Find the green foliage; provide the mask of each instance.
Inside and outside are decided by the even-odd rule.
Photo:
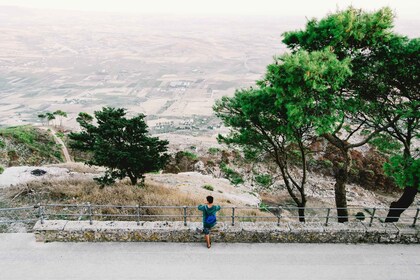
[[[420,190],[420,158],[415,159],[413,158],[406,158],[400,155],[395,156],[391,157],[389,162],[384,164],[384,171],[388,176],[392,176],[395,180],[398,186],[402,188],[409,187],[414,187]]]
[[[54,113],[47,112],[46,115],[48,121],[50,121],[56,119]]]
[[[53,114],[59,116],[63,117],[67,117],[67,113],[61,110],[56,110],[58,111],[53,112]]]
[[[1,135],[7,137],[7,136],[11,136],[13,138],[18,142],[25,144],[33,144],[36,140],[38,136],[38,132],[34,129],[33,129],[28,126],[26,127],[22,126],[18,127],[11,127],[3,129],[0,132]]]
[[[258,206],[259,210],[265,212],[270,212],[269,209],[269,205],[268,205],[263,202],[261,202]]]
[[[243,177],[238,173],[229,167],[229,166],[222,162],[220,165],[221,172],[222,171],[225,175],[225,176],[232,184],[236,185],[244,183]]]
[[[4,141],[0,139],[0,149],[4,149],[6,146],[6,145]]]
[[[220,151],[220,149],[219,148],[211,147],[208,149],[208,153],[212,155],[215,155],[219,153]]]
[[[108,184],[117,179],[122,179],[128,176],[133,185],[137,184],[138,179],[144,180],[144,174],[148,172],[152,172],[163,168],[169,157],[167,150],[168,141],[160,140],[156,137],[152,137],[148,135],[147,125],[144,120],[145,116],[141,114],[129,119],[125,118],[126,110],[121,108],[116,108],[104,107],[101,112],[96,110],[94,114],[98,125],[93,124],[93,117],[86,113],[80,113],[77,120],[82,128],[82,132],[78,133],[72,133],[68,136],[71,140],[70,146],[75,149],[92,152],[92,159],[86,163],[93,165],[105,166],[107,169],[105,176],[97,180],[102,184]]]
[[[295,51],[303,48],[309,51],[320,50],[329,47],[333,47],[335,52],[339,55],[340,58],[357,55],[364,50],[371,48],[389,40],[394,16],[390,8],[384,8],[372,13],[350,7],[347,9],[328,16],[320,20],[313,19],[307,22],[305,30],[288,32],[284,33],[284,37],[283,42],[291,49]]]
[[[191,152],[187,151],[181,151],[179,154],[180,157],[185,157],[190,160],[194,160],[192,161],[198,160],[198,156],[195,154]]]
[[[327,159],[323,159],[325,160],[321,160],[317,162],[319,163],[321,167],[326,168],[328,169],[333,167],[333,163],[329,160]]]
[[[272,177],[268,174],[260,174],[255,176],[255,180],[260,186],[267,187],[271,185],[272,183]]]
[[[257,82],[261,87],[275,92],[277,97],[276,104],[279,109],[284,107],[287,117],[288,122],[295,127],[304,127],[310,125],[315,127],[316,131],[319,135],[332,131],[335,126],[336,122],[342,119],[345,111],[344,108],[348,105],[340,95],[336,94],[346,80],[352,74],[349,65],[349,59],[338,60],[335,54],[328,50],[309,52],[301,50],[293,54],[287,54],[277,58],[277,61],[267,67],[267,72],[264,80]]]
[[[4,171],[4,167],[0,165],[0,173],[1,175]]]
[[[207,185],[203,185],[202,188],[210,191],[214,191],[214,189],[212,185],[206,184]]]
[[[0,129],[0,136],[2,137],[11,139],[13,142],[17,143],[22,144],[34,152],[34,156],[39,157],[39,161],[41,161],[49,159],[55,161],[62,161],[61,149],[57,148],[53,138],[44,132],[37,129],[31,126],[16,126],[14,127],[9,127]],[[13,150],[12,151],[8,151],[11,157],[17,157],[19,156],[17,152]],[[5,144],[2,148],[6,148]],[[36,164],[37,162],[31,163]],[[1,140],[0,142],[4,144]]]
[[[62,139],[64,139],[65,136],[64,133],[60,132],[58,132],[57,131],[56,136]]]

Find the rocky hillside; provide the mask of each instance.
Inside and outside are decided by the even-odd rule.
[[[18,126],[14,127],[0,128],[0,166],[7,167],[25,165],[32,165],[36,166],[53,163],[58,163],[63,161],[63,157],[61,152],[61,148],[55,142],[53,137],[48,131],[44,131],[32,126]]]
[[[211,147],[206,150],[200,149],[193,145],[188,148],[184,148],[182,151],[174,152],[169,163],[164,171],[166,173],[174,173],[195,171],[207,175],[211,175],[217,178],[226,178],[234,185],[247,185],[257,191],[263,191],[275,188],[282,188],[283,183],[281,176],[277,176],[278,172],[276,166],[270,158],[258,159],[247,159],[238,151],[230,150],[219,147]],[[399,190],[392,179],[384,174],[382,167],[387,160],[385,156],[376,151],[372,146],[364,152],[356,151],[352,151],[352,157],[353,161],[349,181],[349,183],[356,184],[367,190],[392,193]],[[335,170],[333,167],[335,163],[340,162],[337,151],[331,145],[324,143],[324,151],[309,159],[308,168],[312,176],[325,177],[329,177],[333,180]],[[297,167],[294,172],[299,173]]]

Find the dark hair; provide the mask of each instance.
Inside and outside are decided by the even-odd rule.
[[[206,198],[208,203],[213,203],[213,199],[215,199],[211,196],[207,196]]]

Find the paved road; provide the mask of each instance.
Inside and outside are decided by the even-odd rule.
[[[420,245],[360,245],[330,244],[216,244],[209,250],[201,244],[157,243],[36,243],[31,234],[0,234],[0,279],[6,280],[13,279],[163,279],[266,279],[335,279],[420,279]]]

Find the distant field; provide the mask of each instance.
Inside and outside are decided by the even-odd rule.
[[[40,122],[36,117],[39,112],[62,110],[70,114],[64,125],[77,128],[75,118],[80,111],[91,113],[105,105],[123,107],[134,113],[145,113],[152,119],[164,118],[175,122],[212,116],[212,106],[215,100],[224,95],[232,95],[236,89],[250,86],[263,75],[266,65],[272,61],[272,56],[283,52],[280,35],[284,31],[297,28],[305,22],[302,18],[299,24],[289,19],[235,18],[166,18],[102,15],[70,14],[42,14],[38,11],[0,7],[0,85],[2,99],[0,105],[0,126]],[[214,124],[202,124],[205,128]]]

